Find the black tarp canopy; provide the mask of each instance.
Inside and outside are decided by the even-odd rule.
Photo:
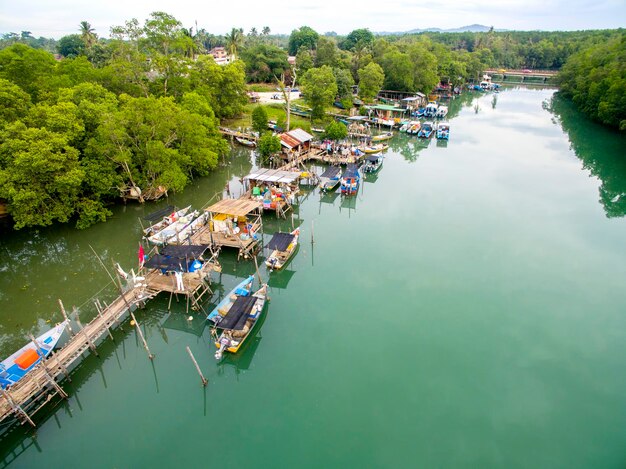
[[[157,254],[151,257],[145,264],[145,268],[155,269],[159,269],[167,271],[180,271],[187,272],[187,264],[185,259],[164,256]]]
[[[216,326],[221,329],[240,330],[244,328],[246,320],[248,319],[248,315],[258,298],[253,296],[238,296],[228,312]]]
[[[165,256],[173,257],[181,259],[197,259],[208,249],[208,245],[169,245],[162,249],[162,254]]]
[[[354,178],[359,177],[358,170],[358,166],[354,164],[349,164],[342,175],[342,178]]]
[[[320,177],[332,178],[336,177],[340,174],[341,170],[339,167],[332,166],[330,167],[329,167],[322,173]]]
[[[295,236],[289,233],[275,233],[270,241],[267,245],[269,249],[281,251],[285,251],[291,243],[295,237]]]
[[[367,156],[366,160],[370,162],[375,163],[379,161],[382,157],[382,155],[371,155]]]
[[[144,220],[148,221],[153,222],[170,214],[174,212],[176,207],[172,205],[169,205],[164,208],[156,211],[144,216]]]

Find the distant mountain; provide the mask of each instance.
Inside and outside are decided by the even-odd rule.
[[[487,32],[492,28],[484,25],[476,24],[465,26],[459,28],[447,29],[435,28],[415,29],[407,31],[401,32],[378,32],[373,34],[382,35],[392,35],[411,34],[415,34],[429,32],[451,33],[472,32]],[[495,31],[504,31],[506,30],[500,29],[495,29]]]

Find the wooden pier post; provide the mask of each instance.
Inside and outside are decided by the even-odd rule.
[[[63,398],[67,399],[68,395],[65,392],[52,377],[46,365],[46,359],[44,351],[41,348],[35,337],[31,334],[29,334],[29,337],[35,346],[38,352],[41,356],[40,364],[48,381],[56,390]]]
[[[154,355],[151,353],[142,331],[139,324],[134,315],[132,311],[130,311],[130,313],[131,317],[135,324],[138,333],[142,341],[144,347],[147,353],[150,360],[154,360]]]
[[[73,330],[71,326],[71,322],[68,317],[65,310],[64,306],[61,300],[62,299],[58,299],[58,302],[63,316],[65,321],[67,322],[69,331],[71,336],[74,336],[74,334]]]
[[[314,244],[314,220],[312,220],[311,223],[311,244]]]
[[[257,257],[256,255],[253,255],[254,263],[255,263],[255,267],[259,282],[262,286],[263,283],[259,270],[258,264]]]
[[[88,344],[93,353],[97,356],[99,356],[99,355],[95,346],[85,329],[82,325],[80,321],[78,309],[74,308],[73,311],[76,317],[76,321],[78,325],[83,333]]]
[[[22,415],[30,424],[33,428],[37,428],[35,424],[25,411],[18,405],[14,402],[9,393],[9,392],[1,388],[0,390],[14,412],[18,415]]]
[[[186,346],[186,349],[197,371],[201,378],[202,384],[204,386],[208,385],[208,380],[204,377],[200,368],[194,356],[189,347],[190,346]]]
[[[96,308],[99,317],[103,320],[103,324],[104,324],[107,330],[109,336],[114,342],[114,338],[109,327],[109,326],[104,319],[102,315],[102,313],[100,305],[98,301],[94,301],[94,304]]]

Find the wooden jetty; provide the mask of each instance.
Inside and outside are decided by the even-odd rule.
[[[230,137],[233,139],[236,137],[243,138],[256,142],[258,140],[257,136],[251,133],[237,131],[235,130],[229,129],[225,127],[219,127],[219,132],[223,135]]]
[[[84,353],[90,349],[97,354],[96,345],[102,337],[119,324],[120,320],[135,309],[142,306],[154,296],[153,292],[147,291],[144,284],[137,284],[124,292],[109,305],[103,308],[97,302],[98,315],[89,323],[82,327],[77,317],[80,329],[75,334],[70,327],[70,333],[74,335],[61,349],[51,354],[48,358],[43,360],[16,384],[5,390],[0,391],[0,422],[12,416],[23,424],[27,423],[35,427],[31,416],[43,407],[52,399],[58,395],[64,398],[69,397],[58,383],[64,378],[69,378],[69,372],[82,358]],[[67,317],[63,305],[59,302],[64,316]]]
[[[262,228],[262,206],[260,202],[243,197],[238,199],[224,199],[204,209],[209,215],[209,222],[191,237],[191,243],[199,245],[208,245],[214,248],[228,247],[238,249],[238,258],[242,257],[247,258],[257,250]]]

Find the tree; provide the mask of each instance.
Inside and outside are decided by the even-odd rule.
[[[269,35],[271,31],[270,27],[266,26],[264,26],[262,30],[262,34],[263,36],[267,36]]]
[[[346,138],[348,133],[347,127],[342,123],[337,121],[333,121],[325,128],[325,138],[336,141],[341,140]]]
[[[226,35],[226,46],[233,60],[237,60],[237,53],[243,44],[244,38],[243,29],[239,28],[232,28],[230,32]]]
[[[2,126],[24,118],[31,106],[31,99],[29,95],[17,85],[7,80],[0,79],[0,126]]]
[[[376,96],[384,83],[385,75],[382,67],[374,62],[372,62],[363,68],[358,70],[359,84],[359,96],[365,100],[371,100]]]
[[[341,99],[347,98],[352,96],[352,86],[354,85],[354,81],[352,75],[349,70],[336,68],[332,70],[335,77],[337,88],[337,96]]]
[[[79,152],[70,146],[64,136],[44,129],[28,128],[20,121],[7,127],[0,137],[0,145],[3,149],[0,159],[0,197],[6,199],[17,229],[30,226],[46,226],[56,221],[67,222],[77,210],[81,185],[85,174],[79,164]]]
[[[384,85],[385,89],[404,91],[414,91],[414,85],[413,67],[409,55],[401,52],[393,46],[382,57],[380,64],[384,70],[385,78]]]
[[[350,50],[354,49],[356,45],[360,43],[360,47],[371,47],[374,41],[374,35],[367,29],[356,29],[351,32],[347,35],[345,39],[340,45],[341,48],[345,50]]]
[[[323,118],[326,106],[331,106],[337,94],[337,85],[331,68],[325,65],[324,67],[310,69],[302,79],[302,95],[307,103],[312,107],[312,118]]]
[[[278,77],[282,75],[289,69],[289,65],[286,52],[282,49],[278,47],[266,44],[257,44],[257,45],[247,48],[242,52],[241,57],[245,64],[246,74],[247,80],[251,82],[268,82],[272,81],[274,77]]]
[[[318,39],[316,54],[316,67],[320,67],[326,65],[333,67],[336,65],[337,59],[338,50],[335,41],[332,39],[323,36]]]
[[[48,82],[54,71],[56,63],[52,55],[48,52],[41,50],[37,50],[22,44],[15,44],[0,51],[0,77],[10,81],[19,86],[30,95],[35,102],[43,91],[47,90]]]
[[[62,37],[58,42],[57,50],[61,56],[68,58],[74,58],[81,55],[84,55],[86,50],[85,48],[85,44],[81,38],[78,34],[73,34]]]
[[[260,106],[256,106],[252,113],[251,120],[252,118],[252,128],[260,134],[268,130],[268,116],[266,111],[264,107],[259,105]]]
[[[82,21],[79,26],[80,36],[88,51],[97,43],[98,39],[94,29],[91,27],[90,23],[86,21]]]
[[[310,51],[305,47],[301,47],[298,52],[296,56],[296,67],[300,73],[305,73],[314,66],[313,59]]]
[[[257,150],[259,154],[261,160],[259,163],[260,165],[265,166],[270,165],[272,160],[272,156],[281,151],[282,146],[280,139],[276,136],[273,135],[269,132],[267,132],[260,137],[257,146]]]
[[[301,28],[293,30],[289,38],[288,49],[290,55],[295,55],[299,51],[302,46],[309,50],[313,50],[316,49],[319,35],[315,30],[307,26],[302,26]]]

